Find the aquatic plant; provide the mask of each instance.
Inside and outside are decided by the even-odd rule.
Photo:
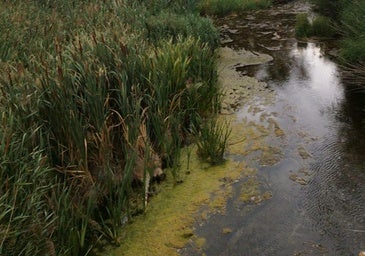
[[[305,13],[301,13],[296,16],[295,33],[298,38],[312,37],[333,38],[337,33],[334,26],[329,18],[324,16],[318,16],[314,18],[310,23],[310,21],[307,14]]]
[[[195,129],[195,133],[197,137],[197,152],[200,158],[214,165],[219,164],[224,162],[224,154],[225,150],[228,145],[228,141],[231,131],[228,123],[221,121],[217,119],[213,118],[213,119],[201,120],[201,126]]]
[[[310,31],[310,35],[313,36],[320,37],[333,38],[337,33],[335,29],[335,27],[332,23],[332,22],[328,17],[322,16],[317,16],[319,17],[315,17],[311,25]]]
[[[342,46],[341,56],[344,57],[348,61],[352,63],[365,60],[364,36],[365,34],[365,3],[362,1],[353,1],[345,6],[341,13],[341,23],[340,31],[344,38]]]
[[[314,10],[318,13],[325,16],[330,17],[330,18],[335,20],[339,19],[340,13],[346,3],[347,0],[311,0],[311,1],[314,5]]]
[[[305,13],[301,13],[296,16],[295,32],[296,36],[301,38],[306,37],[308,37],[310,34],[311,26],[308,17],[309,16]]]
[[[271,0],[202,0],[200,6],[201,12],[209,15],[213,15],[222,16],[227,15],[231,13],[237,13],[242,12],[248,10],[253,10],[257,9],[266,8],[271,5]]]
[[[349,39],[344,39],[341,46],[343,47],[341,50],[341,55],[345,60],[351,62],[349,63],[353,63],[365,60],[365,39],[351,39],[347,38]]]
[[[198,16],[194,14],[182,14],[162,11],[157,14],[149,16],[146,20],[145,25],[145,33],[147,34],[147,38],[152,42],[158,42],[162,38],[177,40],[180,37],[193,37],[202,41],[208,44],[212,48],[218,47],[219,43],[219,34],[217,30],[213,25],[211,21],[205,18]]]

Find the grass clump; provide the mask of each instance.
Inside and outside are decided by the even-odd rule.
[[[301,38],[306,37],[308,37],[310,34],[311,26],[308,17],[308,15],[304,13],[301,13],[296,16],[295,32],[296,36]]]
[[[337,34],[331,21],[328,17],[322,16],[317,16],[313,21],[311,27],[311,33],[310,33],[312,36],[328,38],[332,38],[333,37]]]
[[[297,37],[301,38],[314,37],[327,38],[331,38],[335,36],[337,34],[331,21],[328,17],[323,16],[319,16],[315,17],[313,21],[311,23],[310,21],[307,14],[303,13],[296,15],[295,33]]]
[[[351,63],[355,63],[363,61],[365,61],[365,38],[359,39],[354,39],[351,38],[343,40],[342,45],[341,56],[347,61]]]
[[[335,24],[336,30],[336,34],[341,35],[343,43],[342,44],[342,56],[344,60],[353,63],[364,60],[363,38],[365,34],[365,2],[357,0],[353,1],[339,0],[332,1],[326,0],[314,0],[315,8],[316,11],[325,16],[320,18],[316,25],[316,30],[319,32],[323,32],[330,31],[329,36],[332,34],[334,29],[329,29],[327,24]]]
[[[358,1],[356,0],[346,5],[341,13],[341,32],[344,38],[342,46],[342,52],[341,54],[344,59],[352,63],[360,62],[365,60],[365,49],[364,45],[365,29],[365,3],[362,1]]]
[[[199,130],[195,132],[198,136],[197,137],[197,151],[200,158],[214,165],[219,164],[224,162],[224,154],[225,150],[228,145],[228,141],[231,131],[228,124],[223,122],[216,119],[209,119],[203,122]]]
[[[253,10],[257,9],[268,8],[271,4],[271,0],[203,0],[200,5],[201,12],[209,15],[224,16],[233,13],[238,13],[249,10]]]

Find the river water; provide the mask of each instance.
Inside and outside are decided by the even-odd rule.
[[[277,131],[269,133],[262,139],[269,147],[278,149],[276,161],[261,161],[257,150],[244,155],[228,154],[227,158],[244,160],[251,167],[257,170],[256,177],[261,191],[266,191],[265,200],[242,200],[241,193],[247,179],[242,179],[234,184],[233,196],[228,200],[224,214],[213,214],[195,225],[195,233],[206,240],[204,245],[197,246],[192,243],[182,251],[183,255],[293,255],[356,255],[365,249],[365,128],[364,119],[365,96],[348,88],[341,82],[340,69],[325,53],[328,49],[323,42],[299,42],[293,37],[294,31],[295,15],[299,12],[308,12],[309,6],[301,0],[267,10],[259,11],[240,16],[230,17],[217,21],[222,28],[227,47],[265,53],[273,56],[274,60],[264,64],[238,68],[239,73],[256,77],[260,81],[266,82],[270,92],[273,96],[269,102],[259,95],[248,104],[244,104],[236,111],[237,119],[260,126],[267,127],[271,122]]]

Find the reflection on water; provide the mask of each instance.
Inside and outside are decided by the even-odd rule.
[[[240,183],[236,186],[236,193],[228,203],[225,215],[214,215],[205,223],[197,228],[196,233],[207,240],[204,252],[209,255],[356,255],[365,248],[365,117],[364,113],[365,97],[347,90],[341,82],[336,64],[326,57],[317,43],[299,43],[291,36],[296,12],[306,10],[308,6],[300,4],[283,6],[275,10],[257,12],[252,15],[221,21],[233,28],[239,28],[240,34],[230,35],[235,41],[229,45],[235,48],[244,48],[271,54],[275,58],[272,62],[257,66],[246,67],[239,72],[251,75],[267,83],[276,93],[276,98],[271,105],[261,104],[262,115],[271,116],[286,135],[279,138],[272,135],[266,138],[266,142],[282,150],[283,156],[280,162],[271,166],[263,166],[254,158],[249,155],[242,158],[259,170],[259,180],[263,190],[270,190],[273,196],[270,200],[257,204],[241,203],[238,198]],[[240,110],[239,117],[258,122],[257,114],[249,111],[249,105]],[[293,175],[302,175],[306,180],[306,185],[299,184]],[[222,234],[223,228],[229,228],[233,231],[228,234]],[[185,255],[195,255],[191,247],[191,251]],[[253,104],[260,105],[258,98]],[[273,40],[275,31],[278,35]]]

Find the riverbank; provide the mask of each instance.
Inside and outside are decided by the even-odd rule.
[[[223,101],[221,118],[229,119],[232,124],[232,134],[226,156],[229,160],[223,168],[227,168],[229,173],[214,168],[211,176],[211,168],[192,168],[185,180],[203,189],[191,188],[184,181],[182,190],[189,191],[187,198],[198,204],[191,208],[179,200],[179,196],[174,194],[175,188],[166,192],[172,199],[167,206],[159,203],[162,198],[156,197],[157,205],[166,207],[171,214],[162,219],[157,215],[143,216],[130,226],[136,233],[131,237],[125,237],[127,250],[107,251],[103,255],[152,255],[176,254],[185,255],[214,254],[235,255],[244,252],[250,255],[287,255],[302,254],[306,255],[349,254],[357,255],[363,247],[363,235],[350,227],[364,227],[361,218],[363,210],[359,186],[365,181],[361,166],[362,146],[358,145],[359,151],[347,146],[363,132],[343,121],[344,110],[350,103],[344,101],[343,89],[337,75],[337,67],[321,51],[320,44],[297,42],[293,37],[296,12],[308,11],[308,5],[298,1],[295,6],[289,5],[278,9],[246,16],[244,21],[240,18],[231,17],[223,20],[224,28],[232,38],[231,47],[239,50],[245,43],[250,51],[235,51],[228,47],[221,50],[227,58],[219,63],[220,79],[225,86],[226,97]],[[258,54],[257,50],[274,53],[275,60]],[[144,241],[139,238],[150,231],[153,237]],[[196,172],[205,174],[203,180],[195,179]],[[186,157],[181,170],[187,169]],[[184,211],[169,210],[182,206]],[[253,37],[250,33],[258,32],[258,37]],[[261,82],[249,75],[260,77]],[[209,196],[210,189],[216,192]],[[152,212],[160,211],[151,207]],[[269,81],[269,85],[261,81]]]
[[[182,184],[174,184],[169,176],[167,182],[161,185],[156,196],[152,197],[145,215],[137,216],[132,223],[128,224],[123,231],[120,248],[99,252],[100,255],[176,255],[183,253],[183,248],[189,243],[201,248],[205,246],[204,238],[196,236],[194,232],[193,223],[206,221],[213,214],[224,214],[226,202],[232,197],[232,185],[243,179],[249,179],[242,193],[242,200],[258,203],[264,200],[270,199],[270,192],[260,190],[256,177],[256,170],[247,166],[244,161],[237,161],[233,158],[229,158],[222,166],[211,166],[197,158],[195,152],[195,147],[190,147],[183,150],[181,162]],[[259,82],[251,77],[241,77],[236,70],[236,66],[255,65],[273,60],[270,56],[251,53],[245,50],[235,51],[229,48],[221,48],[219,52],[219,80],[224,92],[222,112],[219,118],[230,122],[232,131],[229,141],[227,151],[231,154],[243,155],[258,149],[265,151],[271,162],[273,157],[268,146],[264,146],[263,139],[267,133],[266,128],[243,122],[238,121],[234,111],[242,104],[251,100],[253,96],[264,95],[269,100],[271,92],[266,88],[265,84]],[[229,228],[226,231],[222,230],[222,234],[229,232]],[[248,151],[243,150],[249,147]]]
[[[1,84],[0,107],[2,113],[0,125],[0,210],[2,214],[0,220],[0,255],[87,255],[101,240],[116,244],[120,244],[120,233],[128,222],[145,211],[149,197],[151,180],[160,181],[166,174],[172,183],[180,183],[179,161],[182,147],[191,141],[201,139],[204,129],[204,121],[214,115],[220,107],[220,89],[216,67],[217,59],[216,50],[219,44],[219,34],[209,18],[201,17],[196,1],[115,1],[109,2],[91,1],[8,1],[0,3],[1,18],[0,27],[3,32],[0,36],[0,80]],[[217,138],[210,136],[204,143],[218,142],[217,155],[221,158],[226,145],[219,142],[220,134],[215,134]],[[199,156],[204,156],[204,149],[199,149]],[[215,163],[215,159],[208,155],[208,161]]]
[[[342,80],[346,83],[350,90],[356,90],[360,93],[364,93],[364,84],[365,70],[364,66],[365,54],[365,43],[363,37],[365,30],[365,6],[363,1],[348,1],[336,0],[332,1],[326,0],[314,0],[312,8],[315,12],[313,17],[309,17],[306,12],[297,16],[296,27],[296,35],[305,40],[313,38],[319,38],[334,42],[337,49],[333,50],[331,54],[341,65],[342,70],[341,74]]]

